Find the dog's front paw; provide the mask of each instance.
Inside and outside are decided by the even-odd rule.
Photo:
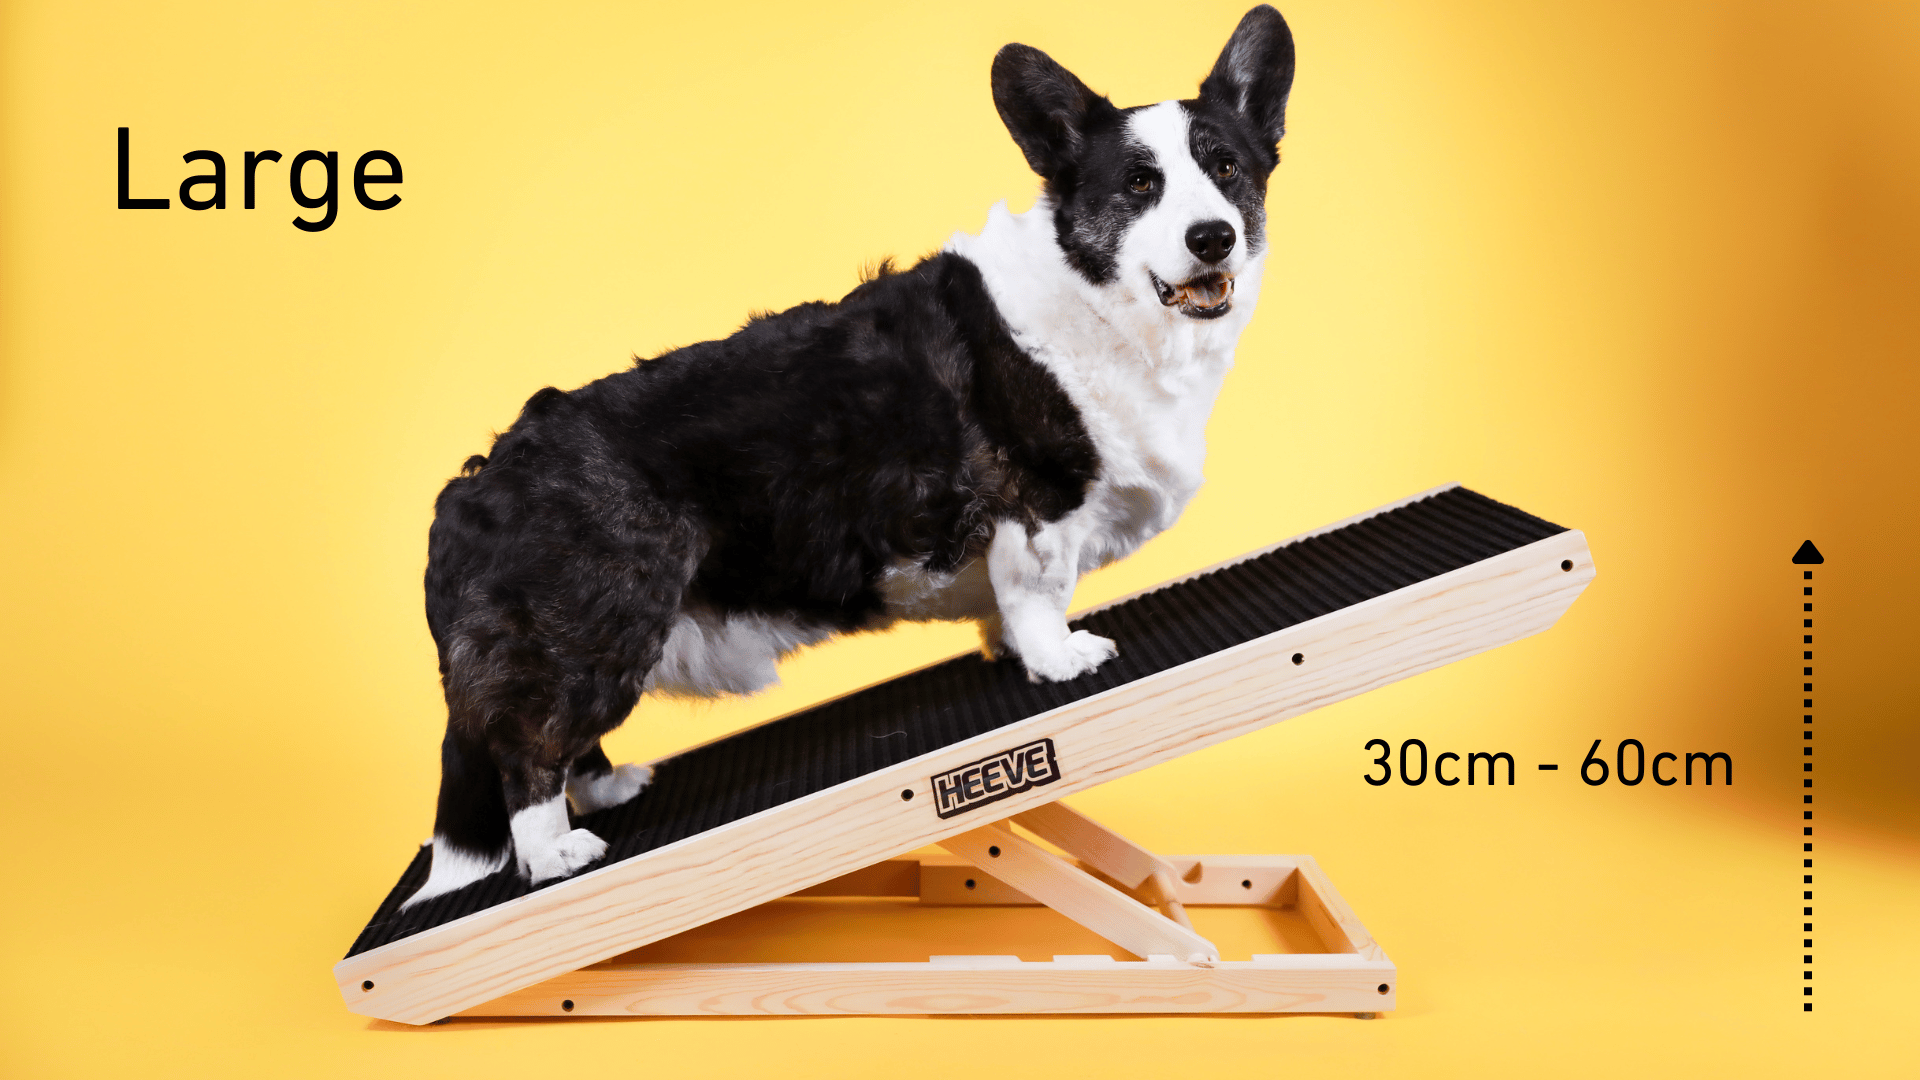
[[[568,876],[602,857],[608,848],[606,842],[588,830],[576,829],[562,835],[548,850],[532,853],[528,860],[528,871],[531,882],[535,884],[545,881]]]
[[[1117,645],[1112,640],[1081,630],[1069,634],[1057,648],[1040,657],[1024,656],[1030,682],[1063,681],[1092,671],[1117,654]]]
[[[618,805],[627,801],[637,795],[649,785],[653,777],[653,770],[648,766],[626,762],[614,768],[611,779],[611,788],[612,800],[606,805]]]
[[[614,767],[611,772],[590,778],[571,778],[567,785],[567,795],[576,814],[585,814],[621,805],[639,794],[652,780],[652,770],[647,766],[629,763]]]

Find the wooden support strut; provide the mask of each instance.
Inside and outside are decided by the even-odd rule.
[[[1211,942],[1193,931],[1190,924],[1165,916],[997,823],[945,838],[939,846],[972,862],[976,867],[1139,957],[1165,956],[1188,961],[1219,960],[1221,951]]]
[[[1170,863],[1057,801],[1014,816],[1013,821],[1128,888],[1147,891],[1164,914],[1189,929],[1193,926],[1179,898],[1174,881],[1179,876]]]

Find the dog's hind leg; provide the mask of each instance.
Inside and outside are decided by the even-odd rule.
[[[578,760],[584,769],[573,791],[583,810],[631,798],[646,777],[645,769],[614,770],[597,748],[600,738],[627,718],[662,650],[678,606],[703,552],[704,534],[696,521],[629,484],[632,478],[607,470],[602,458],[587,453],[572,471],[554,471],[553,460],[524,475],[494,459],[479,475],[460,480],[459,498],[443,495],[431,537],[427,581],[429,622],[440,650],[451,732],[484,748],[498,785],[491,808],[524,878],[535,883],[571,875],[605,855],[607,843],[587,829],[573,828],[568,813],[568,775]]]
[[[652,780],[652,770],[647,766],[630,763],[614,767],[598,743],[593,748],[575,760],[569,773],[565,791],[575,814],[583,815],[623,804],[638,794]]]
[[[531,633],[516,632],[514,619],[487,613],[448,633],[446,684],[450,720],[443,750],[441,794],[436,819],[433,862],[428,882],[405,906],[461,888],[504,867],[514,854],[522,875],[535,883],[570,874],[604,855],[605,843],[588,830],[570,828],[565,795],[570,765],[581,758],[602,783],[588,776],[587,791],[631,783],[631,770],[620,779],[597,748],[599,735],[617,724],[633,706],[644,671],[621,661],[629,656],[657,657],[665,625],[629,641],[631,654],[614,648],[594,653],[592,660],[558,650]]]
[[[565,794],[566,764],[522,758],[503,767],[503,790],[507,805],[514,850],[522,875],[534,884],[571,875],[605,855],[607,843],[589,830],[571,828]]]
[[[591,575],[592,566],[583,560],[571,580],[593,596],[566,605],[565,611],[587,613],[564,621],[553,619],[537,659],[529,657],[520,669],[525,678],[506,699],[515,716],[487,727],[495,764],[499,769],[516,859],[523,875],[534,883],[571,875],[604,856],[608,845],[588,829],[570,828],[567,802],[571,793],[582,811],[630,799],[651,775],[643,766],[614,770],[598,747],[600,737],[622,723],[637,703],[647,673],[660,659],[673,612],[693,561],[676,559],[650,578],[628,571]],[[577,761],[585,767],[581,785],[569,784],[569,773]],[[663,559],[648,563],[660,569]]]
[[[434,897],[455,891],[503,869],[510,855],[506,813],[499,774],[485,745],[466,741],[450,726],[442,746],[442,776],[437,808],[429,877],[425,885],[403,904],[402,910]]]

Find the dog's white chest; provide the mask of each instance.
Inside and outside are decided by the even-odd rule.
[[[1227,366],[1221,364],[1211,373],[1195,372],[1177,382],[1135,369],[1108,380],[1112,385],[1083,387],[1081,406],[1101,459],[1099,478],[1079,515],[1086,529],[1078,563],[1084,571],[1123,557],[1175,523],[1204,481],[1205,426]]]
[[[1080,539],[1078,565],[1083,572],[1122,557],[1174,523],[1203,482],[1206,425],[1259,292],[1263,258],[1252,259],[1238,276],[1236,308],[1223,318],[1203,322],[1176,316],[1160,304],[1090,285],[1063,262],[1045,202],[1018,216],[996,205],[980,235],[957,234],[948,247],[975,262],[1017,342],[1057,377],[1087,426],[1100,458],[1098,479],[1072,524]]]

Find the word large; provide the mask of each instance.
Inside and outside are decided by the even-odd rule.
[[[931,779],[938,816],[944,819],[1061,779],[1051,739],[1041,739],[993,756],[961,766]]]
[[[306,232],[326,231],[336,220],[340,201],[338,152],[309,150],[298,153],[287,166],[289,188],[294,202],[309,210],[325,210],[316,221],[296,216],[291,224]],[[182,155],[185,163],[205,162],[212,171],[188,176],[178,186],[179,203],[192,210],[225,209],[227,205],[227,166],[222,154],[209,150],[198,150]],[[356,200],[368,210],[387,210],[401,203],[398,193],[379,198],[369,194],[370,185],[399,185],[402,181],[401,163],[393,153],[375,149],[361,155],[353,166],[353,189]],[[170,199],[131,196],[130,129],[122,126],[118,130],[118,209],[169,209]],[[283,157],[277,150],[245,151],[242,168],[243,207],[250,210],[256,208],[257,171],[263,163],[279,163]],[[317,194],[310,193],[306,183],[309,166],[322,166],[325,187]],[[386,167],[381,173],[371,171],[377,165]]]

